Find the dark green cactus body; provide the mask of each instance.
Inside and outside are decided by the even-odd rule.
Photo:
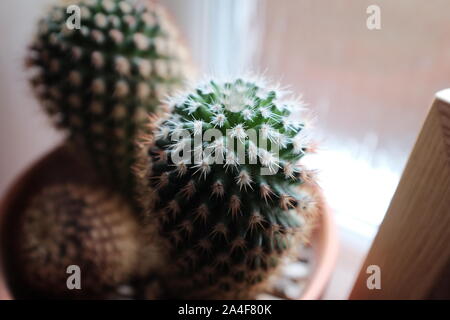
[[[191,297],[210,297],[223,298],[250,297],[253,289],[265,281],[289,250],[303,229],[304,216],[315,210],[315,198],[302,188],[307,172],[298,162],[308,150],[308,139],[304,123],[290,120],[292,106],[280,101],[280,93],[275,90],[269,90],[253,82],[239,79],[234,81],[217,82],[211,81],[187,93],[173,98],[170,103],[174,109],[173,114],[155,133],[146,155],[149,165],[144,176],[148,178],[148,184],[141,197],[148,202],[149,214],[157,217],[162,237],[166,239],[173,262],[179,275],[174,286],[186,289],[176,292]]]
[[[40,21],[38,33],[31,47],[28,65],[34,68],[36,74],[30,79],[35,92],[49,114],[53,116],[57,126],[68,129],[73,140],[83,145],[89,153],[99,169],[121,189],[131,195],[134,182],[130,168],[134,163],[134,138],[147,114],[157,111],[162,98],[180,85],[187,73],[186,50],[180,42],[177,32],[170,20],[159,6],[137,6],[126,0],[87,0],[83,1],[70,1],[80,7],[81,19],[80,29],[70,29],[66,22],[73,13],[66,13],[69,1],[53,7],[48,16]]]

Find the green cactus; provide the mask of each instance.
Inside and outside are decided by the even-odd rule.
[[[147,1],[147,5],[137,5],[131,0],[81,0],[62,2],[52,8],[47,16],[40,21],[37,35],[31,45],[27,64],[32,70],[31,85],[48,114],[52,116],[57,126],[68,130],[72,139],[83,146],[99,169],[122,191],[132,196],[134,185],[133,176],[129,169],[135,162],[134,138],[147,114],[157,112],[161,106],[160,99],[180,86],[186,77],[190,74],[187,51],[181,42],[176,29],[162,7]],[[81,13],[81,29],[71,29],[66,23],[71,14],[65,12],[69,3],[78,5]]]
[[[70,184],[48,186],[32,199],[21,217],[18,230],[18,266],[22,269],[23,279],[28,289],[35,294],[58,297],[89,296],[127,280],[135,271],[138,260],[139,240],[137,235],[138,225],[132,210],[127,202],[119,195],[98,187]],[[66,270],[69,265],[78,265],[81,271],[81,290],[68,290],[66,283],[68,276]]]
[[[169,100],[169,105],[174,108],[172,115],[150,136],[145,137],[137,173],[142,182],[141,197],[149,216],[155,217],[159,225],[159,233],[166,243],[170,257],[178,276],[170,286],[179,295],[192,298],[249,298],[277,268],[281,257],[288,255],[298,239],[302,237],[308,228],[306,221],[318,211],[318,198],[311,188],[315,178],[299,161],[306,153],[311,151],[307,122],[292,120],[293,112],[302,108],[301,103],[283,102],[281,90],[273,89],[258,81],[238,79],[231,81],[210,80]]]

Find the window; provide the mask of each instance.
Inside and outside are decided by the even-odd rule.
[[[370,238],[374,235],[382,220],[399,180],[406,161],[435,92],[447,86],[450,72],[450,42],[447,42],[450,25],[446,12],[450,9],[450,2],[443,0],[435,0],[432,7],[420,0],[375,1],[380,8],[381,30],[368,30],[366,23],[368,16],[366,10],[374,1],[255,0],[239,1],[190,0],[166,0],[184,28],[189,43],[193,49],[195,60],[203,72],[216,74],[237,73],[248,70],[256,71],[290,86],[293,91],[303,94],[317,118],[317,131],[322,150],[310,163],[321,171],[321,182],[330,205],[335,211],[338,223],[343,227]]]

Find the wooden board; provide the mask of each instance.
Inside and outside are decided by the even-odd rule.
[[[450,299],[450,130],[450,88],[438,93],[416,142],[390,206],[361,270],[349,299]],[[365,272],[370,265],[380,266],[381,276],[381,289],[368,290],[367,279],[371,275]],[[401,118],[398,125],[401,126]]]

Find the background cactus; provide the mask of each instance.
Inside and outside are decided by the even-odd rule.
[[[314,173],[298,163],[306,153],[311,152],[306,122],[293,120],[292,111],[301,110],[303,104],[281,100],[282,92],[276,88],[272,89],[260,82],[239,79],[232,81],[209,81],[171,99],[168,104],[173,108],[173,115],[163,122],[154,134],[143,139],[143,151],[137,171],[137,175],[143,183],[140,194],[150,215],[157,218],[160,234],[166,241],[170,258],[179,276],[170,286],[176,293],[192,298],[251,298],[254,292],[276,269],[281,258],[287,255],[295,242],[304,235],[320,203],[318,195],[311,187],[314,183]],[[252,128],[257,136],[252,136]]]
[[[189,65],[186,50],[180,40],[176,29],[163,9],[158,5],[145,1],[146,5],[130,0],[81,0],[77,1],[62,1],[51,9],[48,15],[39,22],[38,32],[30,48],[27,64],[33,71],[31,79],[32,87],[48,113],[54,120],[57,126],[68,129],[73,140],[83,145],[88,151],[97,167],[123,191],[131,196],[134,181],[130,168],[135,160],[134,138],[137,131],[146,115],[158,110],[161,98],[179,86],[189,72]],[[69,29],[65,21],[72,15],[65,12],[69,3],[78,5],[81,10],[81,29]]]
[[[114,286],[128,279],[135,270],[137,262],[139,243],[137,234],[138,226],[129,204],[118,195],[97,187],[83,186],[75,184],[64,184],[47,187],[32,199],[24,212],[19,224],[17,247],[19,265],[22,269],[23,279],[28,289],[40,295],[60,297],[78,295],[89,296],[100,291],[105,288]],[[81,290],[68,290],[66,284],[68,276],[65,269],[70,265],[78,265],[81,270]]]

